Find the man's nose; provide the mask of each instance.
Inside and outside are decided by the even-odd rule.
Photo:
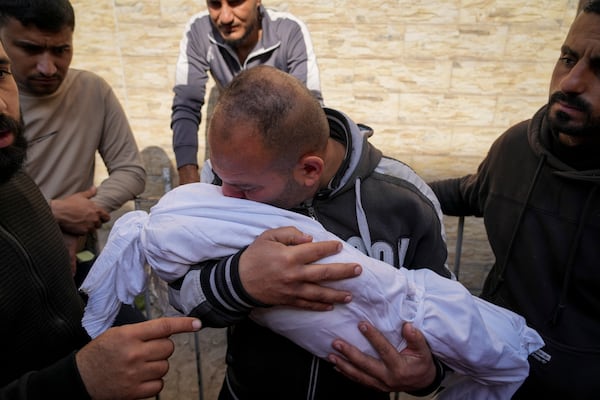
[[[571,68],[567,75],[563,77],[560,83],[560,88],[564,93],[579,94],[585,92],[588,84],[593,77],[589,77],[592,72],[586,64],[580,60],[576,65]]]
[[[42,75],[47,76],[52,76],[57,73],[57,68],[52,55],[48,52],[43,52],[39,57],[37,64],[37,69]]]
[[[226,4],[228,2],[223,2],[223,3],[220,10],[219,17],[221,24],[226,25],[233,23],[234,19],[234,15],[232,7]]]

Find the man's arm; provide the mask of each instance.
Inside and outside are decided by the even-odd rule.
[[[288,69],[288,73],[297,78],[302,82],[304,82],[307,87],[319,101],[323,105],[323,99],[320,82],[320,75],[312,40],[308,29],[304,22],[297,18],[290,16],[297,25],[297,29],[293,29],[287,37],[286,47],[288,48]]]
[[[144,190],[145,186],[146,174],[138,147],[125,113],[113,90],[109,88],[105,96],[104,125],[102,135],[98,150],[106,166],[109,176],[97,187],[97,193],[92,200],[104,210],[111,212],[119,208],[128,201],[132,200]]]
[[[470,175],[465,177],[434,181],[429,184],[436,195],[441,205],[443,214],[455,216],[466,216],[476,214],[475,210],[473,210],[466,197],[468,188],[475,178]]]
[[[190,20],[181,38],[179,54],[176,66],[175,79],[175,84],[173,88],[174,95],[172,104],[171,127],[173,134],[173,147],[176,159],[176,164],[179,174],[179,183],[183,184],[197,181],[198,157],[198,130],[201,120],[201,109],[204,103],[210,67],[207,56],[209,46],[208,39],[208,29],[210,29],[210,22],[206,16]]]
[[[75,399],[129,399],[146,398],[156,395],[163,387],[162,378],[168,370],[168,360],[174,349],[174,343],[168,338],[173,334],[200,330],[200,322],[196,318],[176,318],[162,318],[111,329],[76,352],[42,369],[29,372],[0,389],[0,398],[8,400]]]
[[[184,312],[201,318],[206,326],[227,326],[246,316],[255,307],[277,305],[286,305],[318,311],[330,310],[335,303],[348,303],[351,299],[351,293],[320,286],[324,282],[349,278],[360,274],[361,268],[355,264],[331,264],[321,265],[312,263],[329,255],[335,254],[341,250],[340,242],[333,241],[311,243],[312,238],[303,234],[294,228],[280,228],[267,231],[260,236],[246,249],[233,256],[215,263],[208,263],[195,270],[189,271],[183,279],[171,285],[171,298],[174,306]]]
[[[177,169],[178,170],[179,184],[181,185],[189,183],[200,182],[200,174],[198,166],[195,164],[187,164],[182,166]]]
[[[490,181],[490,176],[497,172],[497,168],[494,167],[503,154],[510,151],[510,146],[507,148],[504,144],[512,138],[508,134],[513,130],[511,129],[498,138],[492,145],[487,155],[478,167],[476,173],[467,175],[462,177],[435,181],[428,183],[440,202],[442,210],[446,215],[459,216],[472,216],[481,217],[490,191],[489,183]]]
[[[40,400],[52,398],[59,399],[89,399],[89,396],[81,379],[78,372],[75,360],[75,351],[67,356],[44,368],[26,373],[17,379],[0,388],[0,399],[7,400]]]

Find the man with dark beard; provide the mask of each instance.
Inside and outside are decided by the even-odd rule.
[[[33,180],[20,169],[25,159],[27,143],[23,135],[17,87],[4,46],[0,43],[0,260],[0,352],[2,359],[0,366],[0,399],[132,399],[152,397],[163,388],[162,378],[168,370],[168,357],[173,353],[174,345],[169,336],[175,333],[198,331],[201,322],[192,318],[163,318],[111,329],[91,342],[81,323],[83,305],[71,275],[69,257],[61,232],[45,199]]]
[[[4,182],[9,177],[13,176],[15,172],[19,170],[25,159],[26,154],[27,142],[23,134],[23,128],[22,123],[19,123],[3,114],[0,114],[0,182]]]
[[[12,74],[18,85],[26,139],[29,144],[28,155],[24,168],[34,180],[50,204],[53,213],[60,226],[69,249],[76,282],[82,281],[99,250],[96,230],[110,219],[110,213],[118,209],[144,190],[146,173],[135,140],[124,111],[111,87],[99,76],[91,72],[70,67],[73,55],[73,38],[75,26],[75,13],[69,0],[5,0],[0,2],[0,39],[12,63]],[[97,154],[100,154],[109,176],[94,187]]]
[[[446,214],[483,216],[489,241],[496,258],[495,264],[486,279],[482,294],[483,298],[523,315],[529,325],[540,333],[546,344],[542,352],[530,357],[530,375],[514,398],[562,398],[585,399],[598,398],[600,391],[600,195],[600,23],[600,0],[592,0],[576,18],[564,42],[551,79],[549,102],[529,120],[515,125],[497,139],[476,173],[460,178],[433,182],[432,186]]]
[[[316,98],[322,101],[319,73],[311,38],[304,23],[289,13],[275,11],[264,8],[260,0],[207,0],[207,12],[196,14],[188,22],[180,44],[180,53],[177,61],[171,122],[173,134],[173,144],[179,176],[179,184],[199,181],[198,157],[198,129],[201,119],[201,109],[205,101],[206,87],[210,72],[216,84],[208,99],[207,127],[212,107],[221,88],[225,87],[240,71],[260,65],[269,65],[295,76],[309,88]],[[204,156],[208,157],[208,143]]]

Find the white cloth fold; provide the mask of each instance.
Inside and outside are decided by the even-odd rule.
[[[415,270],[399,269],[364,255],[343,241],[344,247],[341,253],[324,259],[320,262],[352,262],[361,264],[364,270],[359,277],[330,283],[330,287],[341,288],[353,292],[352,303],[336,306],[332,312],[315,312],[286,307],[257,308],[250,315],[255,321],[288,338],[319,357],[323,357],[332,352],[331,344],[334,338],[343,338],[363,351],[376,357],[376,353],[356,327],[360,320],[371,321],[400,352],[406,345],[400,334],[404,322],[411,322],[424,333],[435,355],[458,373],[469,376],[454,392],[465,398],[508,399],[529,373],[528,355],[543,346],[542,338],[527,325],[521,316],[473,296],[459,282],[443,278],[427,269]],[[144,266],[146,261],[159,277],[169,282],[182,277],[191,265],[201,261],[230,255],[251,242],[266,229],[285,226],[294,226],[313,237],[315,241],[341,240],[325,230],[318,222],[299,214],[259,203],[223,196],[219,186],[198,183],[179,187],[166,194],[149,214],[139,211],[127,213],[116,222],[104,248],[81,288],[89,297],[83,321],[84,326],[93,338],[111,326],[121,302],[131,303],[136,295],[143,291],[146,279]],[[453,389],[449,388],[447,398],[452,398]]]

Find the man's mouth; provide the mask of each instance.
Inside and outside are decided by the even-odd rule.
[[[223,34],[230,34],[237,30],[237,27],[234,25],[221,25],[220,29]]]
[[[578,116],[585,112],[585,110],[580,107],[579,107],[568,102],[559,100],[555,102],[556,111],[564,113],[572,117]]]
[[[3,148],[11,146],[14,142],[14,135],[12,131],[6,130],[0,130],[0,148]]]
[[[59,79],[56,77],[38,77],[30,79],[34,82],[45,84],[55,83]]]

